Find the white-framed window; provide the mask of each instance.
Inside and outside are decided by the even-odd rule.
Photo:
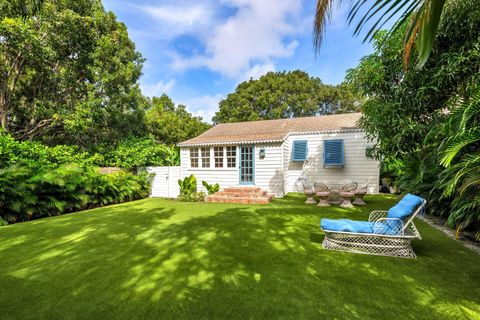
[[[201,150],[201,156],[202,164],[202,168],[210,168],[210,147],[202,147]]]
[[[237,147],[235,146],[227,146],[226,149],[226,153],[227,167],[230,168],[235,168],[236,166],[236,157],[237,157],[236,153]]]
[[[190,148],[190,166],[193,168],[198,168],[199,164],[199,153],[198,148]]]
[[[224,166],[224,148],[222,147],[214,147],[214,162],[215,168],[223,168]]]

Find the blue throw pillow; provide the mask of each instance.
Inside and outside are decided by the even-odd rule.
[[[412,194],[408,194],[402,198],[397,204],[388,211],[387,216],[389,218],[395,218],[403,220],[407,218],[414,213],[417,208],[422,204],[423,198],[417,196]]]

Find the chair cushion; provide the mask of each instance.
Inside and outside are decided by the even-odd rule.
[[[414,213],[417,208],[422,204],[423,198],[417,196],[409,193],[402,198],[396,205],[389,209],[387,214],[387,218],[395,218],[403,220],[407,218]]]
[[[321,226],[322,230],[337,231],[345,232],[364,233],[373,233],[373,227],[374,223],[365,221],[357,221],[346,219],[321,219]]]
[[[362,233],[370,234],[395,235],[400,234],[402,225],[400,221],[396,220],[392,221],[393,220],[380,222],[357,221],[346,219],[321,219],[321,226],[322,230],[343,232]]]

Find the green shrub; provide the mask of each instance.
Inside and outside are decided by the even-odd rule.
[[[104,146],[96,147],[94,151],[98,154],[104,156],[94,163],[100,166],[115,166],[129,169],[137,167],[152,166],[175,166],[179,165],[180,161],[179,151],[177,147],[161,144],[150,138],[131,138],[121,141],[115,146]]]
[[[38,142],[27,141],[21,142],[16,140],[10,135],[0,132],[0,167],[5,167],[16,164],[20,164],[30,166],[35,166],[39,164],[46,165],[59,165],[67,163],[76,163],[78,164],[91,163],[97,158],[92,158],[88,153],[80,151],[80,150],[77,146],[60,145],[52,147],[46,146]]]
[[[178,183],[180,187],[180,194],[178,198],[180,201],[191,202],[203,201],[206,195],[202,192],[197,192],[197,180],[195,176],[194,175],[190,175],[190,176],[184,178],[183,180],[179,179]]]
[[[29,220],[46,216],[57,215],[104,205],[119,203],[148,197],[150,193],[151,175],[145,172],[135,175],[128,172],[120,172],[108,175],[100,174],[98,168],[90,165],[80,166],[76,164],[66,164],[58,166],[34,165],[30,166],[22,165],[9,166],[0,170],[0,217],[10,223]]]
[[[209,195],[211,195],[219,191],[220,189],[220,185],[218,183],[214,184],[208,184],[208,182],[204,181],[202,181],[202,185],[207,189]]]
[[[8,225],[8,222],[5,220],[1,218],[0,219],[0,227]]]

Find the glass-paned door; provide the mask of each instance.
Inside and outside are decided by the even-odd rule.
[[[254,184],[255,177],[254,162],[254,146],[240,146],[240,162],[239,166],[240,174],[240,184]]]

